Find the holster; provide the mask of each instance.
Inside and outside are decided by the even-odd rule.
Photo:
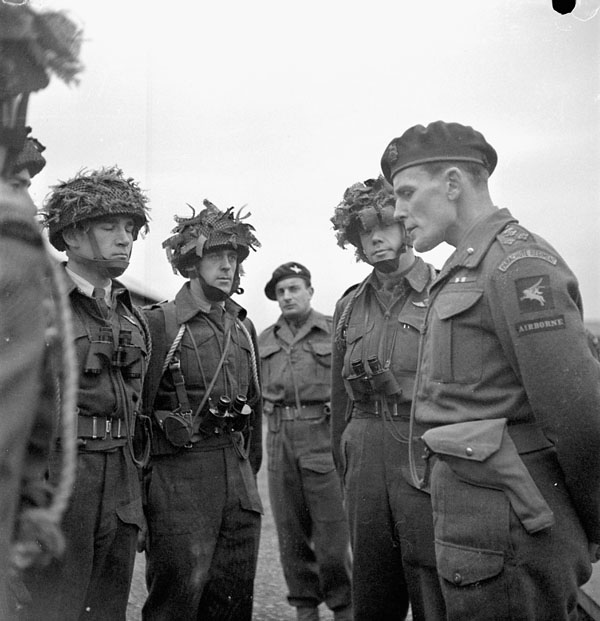
[[[471,421],[435,427],[425,432],[422,437],[428,449],[449,466],[457,477],[470,484],[502,490],[506,493],[513,509],[525,528],[531,534],[552,526],[554,522],[554,515],[522,460],[508,431],[506,418],[490,420]]]

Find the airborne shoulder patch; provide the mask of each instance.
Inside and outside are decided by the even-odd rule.
[[[538,312],[542,310],[549,310],[554,308],[554,302],[549,275],[540,275],[517,279],[515,283],[517,299],[521,313]]]
[[[507,271],[511,265],[522,259],[539,259],[547,262],[554,266],[557,264],[558,260],[556,256],[542,250],[535,248],[527,248],[519,250],[508,255],[504,258],[498,266],[498,269],[503,272]]]
[[[520,322],[514,325],[518,335],[521,336],[550,331],[561,330],[566,328],[565,320],[563,315],[557,315],[533,320]]]

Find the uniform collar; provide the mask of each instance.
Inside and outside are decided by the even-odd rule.
[[[409,269],[403,276],[411,287],[414,290],[419,293],[423,291],[429,283],[430,277],[430,270],[428,265],[420,257],[416,257],[412,265]],[[377,289],[381,286],[377,277],[375,268],[367,278],[368,284],[375,289]]]
[[[293,334],[285,318],[281,314],[275,325],[274,331],[287,342],[298,340],[315,329],[320,330],[327,334],[331,333],[330,326],[325,315],[311,308],[311,310],[306,320],[299,329],[296,334]]]
[[[175,298],[176,315],[177,323],[180,325],[190,320],[199,313],[208,314],[213,306],[209,302],[202,300],[192,294],[189,281],[187,281],[179,291]],[[229,298],[224,303],[224,307],[225,311],[238,317],[242,321],[246,316],[246,310],[235,302]]]
[[[85,279],[78,275],[67,269],[67,264],[65,261],[62,265],[66,276],[67,293],[70,297],[73,292],[77,292],[82,295],[91,298],[94,286]],[[126,287],[119,281],[115,279],[111,279],[110,294],[113,299],[119,299],[131,311],[132,305],[130,294]]]
[[[448,259],[442,269],[441,278],[452,269],[458,267],[473,269],[477,267],[500,232],[510,223],[519,222],[511,214],[507,208],[497,209],[489,215],[476,221],[459,242],[454,252]]]

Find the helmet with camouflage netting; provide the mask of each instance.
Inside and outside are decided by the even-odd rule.
[[[194,278],[198,276],[197,268],[198,262],[207,251],[219,248],[231,248],[237,252],[239,265],[248,257],[250,249],[255,250],[260,247],[260,243],[254,234],[255,230],[253,226],[243,221],[251,215],[240,216],[241,208],[235,215],[233,206],[223,212],[206,198],[203,202],[204,208],[197,216],[192,206],[188,204],[194,213],[190,218],[175,216],[177,226],[172,230],[173,235],[168,238],[163,242],[163,246],[166,250],[168,259],[172,266],[175,273],[179,272],[183,276],[187,278]]]

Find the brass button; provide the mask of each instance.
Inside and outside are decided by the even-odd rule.
[[[466,249],[466,251],[469,255],[474,253],[474,248],[470,247]]]
[[[458,572],[457,571],[454,575],[453,580],[454,584],[459,585],[461,584],[463,579],[462,575]]]
[[[471,447],[467,447],[465,450],[466,455],[469,457],[471,457],[472,456],[474,452],[472,448]]]

